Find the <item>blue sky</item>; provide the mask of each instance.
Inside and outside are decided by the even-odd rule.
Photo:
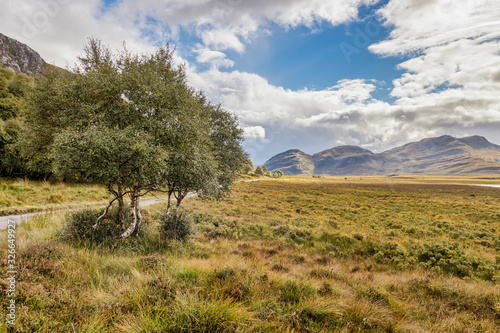
[[[16,0],[5,0],[0,17],[0,32],[26,43],[41,54],[47,61],[63,67],[74,64],[89,36],[98,37],[117,50],[125,40],[130,51],[141,53],[154,51],[154,47],[169,42],[176,47],[176,62],[185,63],[190,84],[206,93],[210,100],[235,113],[245,131],[245,146],[255,164],[261,164],[274,155],[288,149],[297,148],[310,154],[339,145],[358,145],[376,152],[409,142],[445,134],[457,136],[481,135],[500,145],[500,7],[497,0],[304,0],[142,0],[94,0],[82,1],[52,0],[25,0],[21,7]]]

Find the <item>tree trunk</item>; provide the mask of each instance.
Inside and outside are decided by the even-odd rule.
[[[173,192],[169,190],[168,194],[167,207],[163,217],[163,219],[165,222],[168,218],[170,213],[171,207],[171,197]]]
[[[174,210],[174,214],[177,216],[178,214],[178,210],[179,212],[180,205],[183,199],[181,198],[183,197],[179,197],[178,199],[177,197],[177,202]]]
[[[120,228],[120,232],[124,232],[125,230],[125,205],[123,197],[123,191],[120,185],[118,188],[118,196],[119,194],[118,203],[118,217]]]
[[[136,230],[137,224],[137,212],[136,208],[137,196],[137,191],[133,191],[131,194],[131,201],[130,208],[131,222],[130,226],[117,238],[119,239],[123,239],[128,237]]]
[[[93,225],[93,229],[97,229],[99,226],[102,220],[107,216],[109,209],[112,205],[114,201],[118,199],[119,198],[114,198],[114,199],[110,201],[108,205],[106,206],[104,211],[103,214],[98,217],[95,224]]]
[[[176,196],[177,201],[176,206],[174,212],[177,217],[178,213],[178,212],[182,201],[185,197],[187,194],[187,192],[185,193],[180,192],[178,196]]]
[[[135,208],[136,216],[137,224],[136,222],[136,227],[134,232],[137,237],[140,228],[142,224],[142,215],[140,209],[140,196],[136,197]]]

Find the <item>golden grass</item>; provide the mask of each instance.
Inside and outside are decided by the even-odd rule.
[[[17,239],[19,261],[17,331],[58,332],[349,332],[357,331],[430,332],[496,332],[500,324],[500,293],[498,289],[499,214],[500,190],[493,188],[465,186],[482,180],[456,177],[399,179],[395,177],[319,178],[294,177],[288,179],[236,184],[230,198],[221,202],[190,199],[185,210],[193,217],[197,234],[187,243],[157,241],[159,233],[152,224],[145,235],[112,249],[76,247],[59,241],[56,234],[64,220],[64,214],[41,216],[18,228]],[[150,209],[151,222],[159,219],[163,203]],[[0,247],[0,263],[6,264],[6,246]],[[2,305],[0,315],[4,318],[7,310]],[[6,295],[2,293],[0,303],[6,304]],[[8,332],[2,325],[0,332]],[[0,236],[6,238],[5,230]]]

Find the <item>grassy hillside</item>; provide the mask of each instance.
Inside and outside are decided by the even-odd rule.
[[[346,332],[358,331],[387,332],[495,332],[500,326],[500,293],[497,287],[500,280],[500,226],[499,189],[462,185],[468,183],[500,182],[500,179],[480,179],[411,177],[337,178],[302,178],[236,184],[231,198],[222,202],[190,199],[186,211],[192,218],[196,234],[188,243],[167,242],[159,236],[157,226],[163,203],[151,208],[145,215],[146,228],[140,236],[111,247],[103,246],[91,247],[64,242],[57,236],[66,218],[61,214],[43,216],[17,228],[18,284],[17,330],[43,332]],[[4,267],[7,257],[5,242],[1,242],[0,261]],[[1,291],[0,304],[7,304],[6,293]],[[5,319],[6,307],[0,306],[0,315]],[[7,289],[7,282],[2,275],[2,289]],[[7,232],[1,232],[0,237],[7,239]]]

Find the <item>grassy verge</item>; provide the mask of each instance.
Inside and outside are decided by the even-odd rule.
[[[91,247],[62,242],[58,236],[65,218],[63,214],[43,215],[17,229],[18,272],[17,331],[114,332],[342,332],[360,331],[417,332],[497,331],[500,323],[499,265],[500,190],[490,188],[424,183],[378,178],[369,180],[293,178],[287,181],[275,180],[237,184],[231,197],[221,202],[190,199],[186,211],[194,221],[195,236],[187,243],[166,242],[157,229],[162,207],[161,203],[145,213],[145,229],[142,234],[116,246]],[[1,277],[0,314],[5,319],[7,281]],[[2,267],[6,267],[7,249],[2,246],[0,256]],[[1,232],[0,237],[7,239],[7,232]]]

